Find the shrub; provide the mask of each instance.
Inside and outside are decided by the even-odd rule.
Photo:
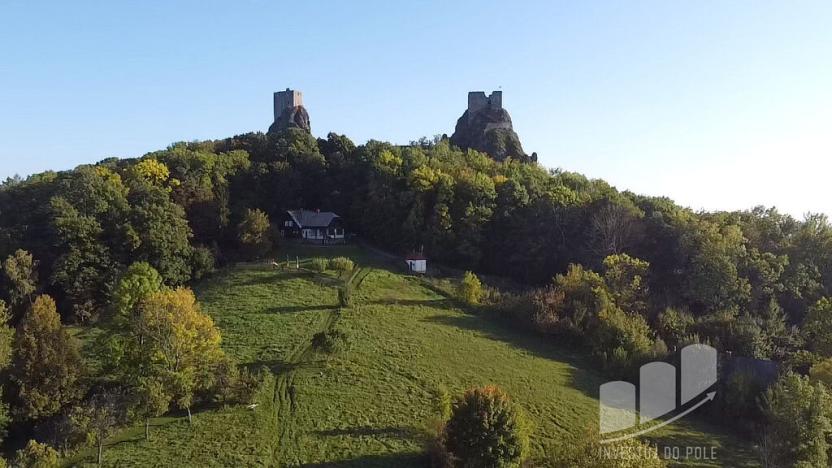
[[[322,273],[326,271],[329,264],[326,258],[313,258],[310,262],[310,268],[314,271]]]
[[[15,459],[15,466],[23,468],[50,468],[58,466],[58,453],[53,448],[46,444],[41,444],[34,440],[29,440],[25,447],[17,452]]]
[[[341,272],[353,270],[355,266],[354,262],[350,259],[345,257],[336,257],[329,260],[329,268],[333,270]]]
[[[482,285],[478,277],[473,273],[469,271],[466,271],[458,287],[457,293],[459,298],[466,303],[474,305],[479,303],[483,293]]]
[[[345,284],[344,286],[338,289],[338,294],[339,304],[343,307],[350,307],[352,304],[352,286],[349,284]]]
[[[326,332],[320,332],[315,334],[312,339],[312,348],[316,351],[328,354],[338,354],[347,350],[349,346],[349,341],[347,336],[344,332],[337,330],[333,330]]]
[[[811,380],[816,382],[820,382],[824,384],[828,387],[832,387],[832,358],[827,358],[813,365],[810,370],[809,373]]]
[[[191,259],[192,273],[192,277],[197,280],[205,277],[214,271],[215,259],[213,252],[208,248],[203,246],[199,246],[194,249]]]
[[[439,386],[434,390],[433,401],[434,409],[443,423],[450,419],[452,412],[452,399],[447,389],[443,386]]]
[[[444,440],[447,450],[461,467],[506,467],[519,466],[527,454],[529,443],[527,422],[523,414],[510,400],[506,393],[494,386],[470,389],[460,398],[455,401],[451,416],[445,428]]]
[[[602,445],[597,431],[591,431],[576,440],[572,441],[563,441],[551,455],[551,459],[546,461],[552,466],[576,468],[663,468],[667,466],[666,462],[659,458],[655,448],[636,439],[631,439]]]

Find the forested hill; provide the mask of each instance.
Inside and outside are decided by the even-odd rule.
[[[605,256],[621,252],[649,262],[650,310],[678,307],[698,315],[731,310],[761,318],[784,311],[789,323],[801,323],[809,306],[832,291],[832,228],[820,214],[800,221],[769,208],[735,213],[696,213],[674,204],[671,200],[619,192],[604,181],[509,160],[498,163],[479,152],[455,150],[445,141],[422,141],[405,148],[375,141],[356,147],[348,138],[334,134],[318,140],[300,130],[291,130],[275,135],[253,133],[215,141],[179,143],[137,159],[109,160],[61,173],[46,172],[22,180],[7,180],[0,190],[0,256],[4,258],[20,248],[32,253],[39,264],[38,273],[47,290],[57,297],[66,318],[94,316],[101,296],[127,264],[140,258],[154,265],[169,284],[180,284],[200,275],[213,261],[225,262],[238,253],[237,229],[247,208],[260,209],[277,222],[288,208],[320,208],[342,214],[352,232],[393,251],[405,252],[423,247],[428,257],[462,268],[505,275],[530,284],[544,285],[573,262],[598,271]]]
[[[279,226],[287,209],[322,209],[340,214],[350,230],[370,243],[404,254],[421,248],[432,262],[508,277],[530,288],[521,293],[490,291],[486,302],[506,320],[556,339],[576,340],[590,350],[607,372],[623,376],[648,360],[664,359],[686,343],[707,343],[736,356],[773,359],[787,369],[832,384],[832,241],[832,227],[822,214],[799,220],[764,207],[735,213],[696,213],[669,200],[618,191],[605,182],[509,159],[498,162],[482,153],[453,148],[446,139],[423,140],[404,147],[372,140],[361,146],[336,133],[319,140],[299,128],[276,133],[252,133],[214,141],[179,143],[136,159],[111,159],[63,172],[46,172],[0,185],[0,259],[4,259],[0,299],[1,333],[8,338],[28,310],[46,321],[54,299],[64,323],[112,323],[114,298],[126,300],[126,311],[135,305],[127,292],[144,284],[131,282],[141,271],[169,286],[179,286],[210,273],[215,266],[280,253]],[[765,416],[757,405],[766,386],[729,379],[720,393],[716,411],[748,429],[764,423],[782,438],[797,437],[799,427],[829,405],[794,408],[800,415],[783,415],[771,399]],[[52,415],[78,396],[63,392],[53,406],[28,408],[24,422]],[[807,378],[788,374],[777,391],[812,393]],[[53,401],[37,398],[21,382],[18,396],[33,405]],[[9,367],[10,340],[4,339],[0,366]],[[11,366],[18,383],[30,378],[18,363]],[[193,296],[179,291],[166,299],[193,303]],[[473,275],[466,274],[468,284],[480,285]],[[62,338],[59,322],[49,327]],[[822,388],[813,395],[826,399]]]

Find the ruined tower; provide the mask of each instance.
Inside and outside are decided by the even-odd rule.
[[[273,96],[274,116],[274,122],[269,128],[268,132],[278,132],[290,128],[299,128],[311,133],[310,121],[308,113],[303,106],[303,101],[302,92],[288,88],[283,91],[275,92]]]
[[[502,109],[502,91],[493,91],[488,97],[483,91],[472,91],[468,93],[468,118],[469,123],[477,113],[484,109],[491,109],[498,110]]]
[[[487,153],[497,160],[501,160],[510,157],[516,160],[525,161],[534,160],[530,156],[526,155],[516,133],[514,132],[510,115],[503,107],[502,98],[502,91],[493,91],[489,96],[482,91],[473,91],[468,93],[468,108],[458,120],[453,134],[450,139],[450,143],[463,149],[470,148]]]

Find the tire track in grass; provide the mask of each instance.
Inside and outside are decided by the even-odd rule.
[[[277,420],[279,427],[278,442],[273,456],[274,466],[300,466],[301,460],[286,460],[290,453],[298,454],[300,449],[295,426],[295,396],[293,390],[296,371],[301,364],[307,362],[313,351],[310,337],[305,343],[296,347],[287,359],[286,368],[281,371],[276,380],[274,400]],[[327,332],[332,331],[340,315],[341,307],[336,307],[321,315],[318,326],[314,328],[320,332]],[[371,268],[359,268],[347,281],[353,283],[357,289],[369,273]]]

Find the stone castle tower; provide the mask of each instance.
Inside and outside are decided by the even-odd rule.
[[[285,91],[279,91],[274,93],[274,120],[277,121],[285,109],[292,109],[299,106],[303,106],[302,91],[292,90],[286,87]]]
[[[502,91],[494,91],[489,95],[482,91],[473,91],[468,93],[468,105],[467,109],[458,120],[453,134],[450,139],[450,143],[463,149],[470,148],[487,153],[497,160],[503,160],[509,157],[521,161],[533,161],[535,157],[526,155],[517,135],[514,131],[509,113],[503,108]]]
[[[484,109],[491,109],[498,110],[502,109],[502,91],[493,91],[488,97],[483,91],[473,91],[468,93],[468,118],[469,123],[477,113]]]
[[[291,128],[301,129],[307,132],[311,133],[311,128],[309,115],[303,105],[302,92],[288,88],[283,91],[275,92],[273,96],[274,116],[274,121],[268,130],[269,133],[278,132]]]

